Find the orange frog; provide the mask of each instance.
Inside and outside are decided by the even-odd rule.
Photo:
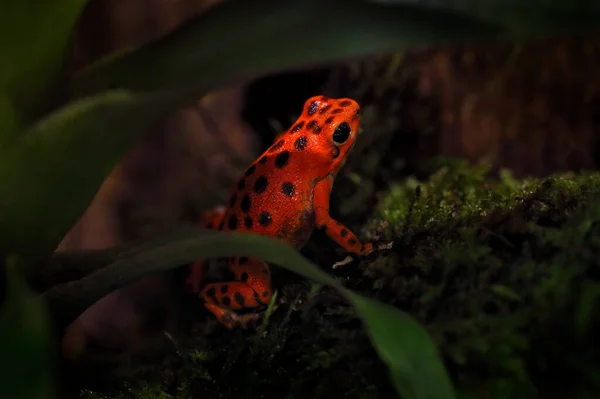
[[[248,168],[231,196],[228,207],[217,209],[208,213],[203,222],[203,227],[227,231],[249,232],[278,238],[297,248],[303,247],[315,227],[324,231],[334,241],[352,254],[365,255],[373,251],[372,244],[363,245],[349,229],[330,217],[329,212],[330,195],[335,176],[344,163],[356,140],[359,127],[359,105],[352,98],[333,99],[323,96],[316,96],[307,100],[302,114],[292,127],[277,138],[275,143]],[[191,265],[188,283],[194,292],[200,294],[206,307],[226,327],[244,326],[260,317],[258,311],[265,307],[272,297],[271,277],[267,264],[257,259],[239,258],[227,258],[227,265],[233,276],[233,281],[229,281],[207,284],[201,289],[206,261],[199,261]]]

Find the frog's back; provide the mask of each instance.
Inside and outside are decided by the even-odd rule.
[[[266,236],[276,237],[298,248],[304,244],[314,229],[313,194],[314,184],[306,179],[297,178],[295,173],[283,173],[287,166],[288,170],[296,169],[291,163],[295,154],[286,150],[276,152],[265,152],[261,158],[250,166],[238,183],[235,191],[231,196],[229,205],[218,228],[224,231],[233,231],[250,232]]]
[[[244,231],[279,238],[296,247],[301,247],[308,239],[314,228],[314,188],[318,182],[328,177],[335,175],[352,145],[342,146],[334,141],[333,133],[343,123],[357,130],[359,105],[351,99],[331,99],[324,96],[315,96],[307,101],[301,115],[291,127],[277,138],[276,142],[259,157],[245,172],[230,199],[229,205],[219,228],[226,231]]]

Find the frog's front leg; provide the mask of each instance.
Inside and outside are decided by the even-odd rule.
[[[329,213],[330,207],[330,196],[334,178],[330,176],[317,183],[314,193],[314,203],[316,227],[321,230],[324,230],[328,237],[334,241],[348,252],[359,255],[365,255],[373,252],[373,246],[370,242],[363,246],[355,234],[346,227],[332,218]]]
[[[234,276],[235,281],[223,282],[207,284],[201,292],[201,296],[204,300],[205,306],[222,324],[231,329],[237,326],[245,327],[260,317],[260,308],[265,307],[271,299],[272,295],[270,272],[267,265],[262,261],[242,257],[230,259],[229,267]],[[235,312],[242,310],[253,310],[253,312],[240,314]]]

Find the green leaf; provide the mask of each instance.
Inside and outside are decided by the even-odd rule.
[[[403,398],[412,399],[433,398],[437,399],[454,398],[453,389],[434,344],[426,330],[407,314],[392,306],[363,297],[346,289],[335,279],[307,260],[290,246],[271,238],[245,233],[226,233],[192,228],[173,231],[127,252],[120,253],[118,260],[105,268],[77,281],[55,286],[43,295],[50,305],[56,320],[65,324],[104,295],[145,275],[171,269],[201,259],[230,256],[245,256],[259,258],[320,283],[328,285],[336,289],[350,301],[363,321],[374,347],[382,360],[388,367],[394,385]]]
[[[50,399],[54,397],[54,386],[52,369],[51,334],[50,322],[45,304],[41,298],[30,289],[18,273],[15,258],[11,258],[6,261],[7,283],[7,295],[0,314],[0,353],[2,353],[2,366],[0,370],[0,385],[3,397],[14,399]]]
[[[107,175],[138,138],[171,109],[175,108],[187,98],[181,92],[174,96],[165,93],[153,95],[133,95],[124,91],[114,91],[71,104],[38,123],[17,140],[14,145],[0,153],[0,238],[0,254],[17,253],[33,262],[52,252],[66,233],[87,207]]]
[[[501,32],[497,27],[453,11],[413,5],[390,5],[358,0],[308,0],[292,2],[283,2],[276,0],[235,0],[221,3],[174,32],[141,48],[108,57],[80,72],[73,82],[73,91],[79,94],[94,92],[110,88],[125,88],[135,90],[153,90],[169,87],[216,87],[236,81],[245,80],[284,69],[304,67],[354,57],[391,52],[422,46],[444,43],[493,41]]]
[[[17,131],[19,127],[19,123],[17,113],[13,106],[13,104],[11,100],[6,93],[0,92],[0,149],[13,137],[13,133]]]
[[[47,89],[55,82],[62,68],[68,43],[76,22],[87,0],[39,0],[35,1],[13,0],[3,0],[0,9],[0,49],[2,49],[2,62],[0,62],[0,97],[6,97],[18,113],[17,118],[20,122],[27,122],[31,112],[35,111]],[[15,133],[16,129],[7,129],[8,124],[2,119],[0,123],[0,147]],[[4,118],[3,112],[0,112],[0,117]]]
[[[443,366],[436,348],[426,330],[406,313],[400,311],[395,308],[356,294],[346,290],[346,296],[350,298],[358,313],[365,323],[372,342],[380,357],[390,368],[392,380],[398,392],[402,394],[404,398],[447,398],[454,397],[450,381]],[[437,387],[430,386],[424,381],[418,381],[416,376],[424,377]]]

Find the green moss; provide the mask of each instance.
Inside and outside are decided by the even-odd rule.
[[[81,399],[127,399],[133,397],[137,397],[147,399],[172,399],[175,397],[164,392],[164,387],[158,384],[153,385],[147,385],[136,388],[123,389],[122,391],[115,396],[110,396],[100,393],[85,390],[80,394]]]
[[[599,327],[600,281],[600,173],[555,176],[548,179],[516,179],[504,170],[495,179],[484,166],[468,166],[465,162],[445,160],[434,166],[426,179],[409,178],[382,191],[370,221],[363,228],[362,237],[380,237],[381,242],[394,242],[391,250],[382,251],[339,272],[350,288],[408,311],[426,326],[438,345],[462,398],[570,397],[575,398],[598,397],[600,385],[595,377],[600,371],[600,352],[595,342]],[[139,382],[121,398],[190,397],[223,398],[251,397],[314,398],[336,397],[357,398],[394,397],[385,368],[377,358],[354,312],[333,291],[322,289],[293,277],[278,285],[283,302],[269,319],[267,327],[257,333],[206,328],[206,332],[174,338],[177,366],[165,363],[157,373],[161,384]],[[328,252],[320,246],[322,266],[329,268]],[[388,224],[380,231],[380,221]]]
[[[491,179],[486,167],[468,167],[463,161],[444,166],[422,183],[413,178],[393,186],[381,199],[371,223],[365,227],[365,234],[375,235],[379,219],[389,224],[382,234],[383,239],[394,241],[395,251],[368,264],[366,271],[377,297],[404,308],[423,322],[436,339],[456,382],[465,397],[574,397],[586,397],[586,392],[599,394],[600,386],[594,377],[599,370],[600,353],[593,339],[598,323],[600,291],[597,255],[600,251],[600,203],[596,198],[600,191],[600,174],[596,173],[517,181],[507,172],[500,172],[500,179]]]

